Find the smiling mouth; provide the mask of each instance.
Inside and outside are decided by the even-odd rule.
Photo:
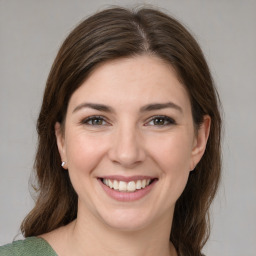
[[[145,188],[158,179],[144,179],[133,181],[125,182],[127,181],[117,180],[113,179],[101,178],[100,181],[108,187],[116,191],[123,192],[132,192],[139,191]]]

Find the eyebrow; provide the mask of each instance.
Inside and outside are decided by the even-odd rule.
[[[140,112],[146,112],[150,111],[159,110],[167,108],[172,108],[177,110],[182,113],[183,113],[183,111],[181,107],[176,104],[172,102],[168,102],[166,103],[157,103],[149,104],[145,106],[143,106],[140,110]]]
[[[79,105],[73,110],[73,113],[78,111],[79,110],[83,108],[89,108],[94,109],[99,111],[108,112],[114,112],[114,109],[111,107],[103,104],[91,103],[83,103]]]
[[[140,108],[140,112],[146,112],[168,108],[172,108],[177,110],[182,113],[183,113],[183,111],[181,107],[176,104],[172,102],[168,102],[166,103],[155,103],[146,105]],[[83,103],[79,105],[73,110],[73,113],[78,111],[83,108],[89,108],[94,109],[100,111],[111,113],[115,112],[113,108],[109,106],[103,104],[91,103]]]

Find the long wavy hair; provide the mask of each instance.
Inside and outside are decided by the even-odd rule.
[[[176,20],[163,12],[149,8],[126,9],[118,7],[114,7],[97,13],[83,21],[71,32],[62,45],[53,64],[47,81],[41,109],[37,123],[38,139],[38,147],[34,165],[37,181],[36,190],[37,194],[35,206],[22,223],[21,230],[25,237],[41,235],[69,223],[77,217],[77,195],[73,188],[67,171],[63,171],[56,141],[54,126],[56,122],[62,123],[65,117],[69,100],[74,91],[83,83],[91,72],[100,64],[109,60],[148,54],[157,56],[173,66],[189,95],[191,104],[193,119],[196,129],[200,126],[205,115],[209,115],[211,119],[211,129],[205,152],[195,171],[191,172],[184,191],[176,203],[170,239],[181,256],[198,256],[203,255],[201,251],[209,236],[210,229],[209,216],[209,207],[216,193],[220,178],[221,162],[220,144],[221,140],[221,122],[219,98],[210,73],[209,69],[199,45],[185,27]]]

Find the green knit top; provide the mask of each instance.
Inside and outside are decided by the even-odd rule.
[[[0,256],[57,256],[56,252],[53,249],[44,239],[35,237],[30,237],[23,240],[19,240],[9,244],[2,246],[0,246]]]

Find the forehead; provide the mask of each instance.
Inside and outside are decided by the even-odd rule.
[[[76,104],[80,104],[84,101],[90,101],[100,103],[113,105],[117,104],[119,107],[123,105],[128,105],[132,106],[144,104],[149,104],[153,102],[166,102],[171,101],[177,104],[182,105],[190,104],[186,89],[181,83],[173,67],[157,57],[153,56],[143,55],[144,56],[139,56],[114,60],[109,61],[98,66],[76,91],[73,94],[70,100],[70,107],[75,107]]]

